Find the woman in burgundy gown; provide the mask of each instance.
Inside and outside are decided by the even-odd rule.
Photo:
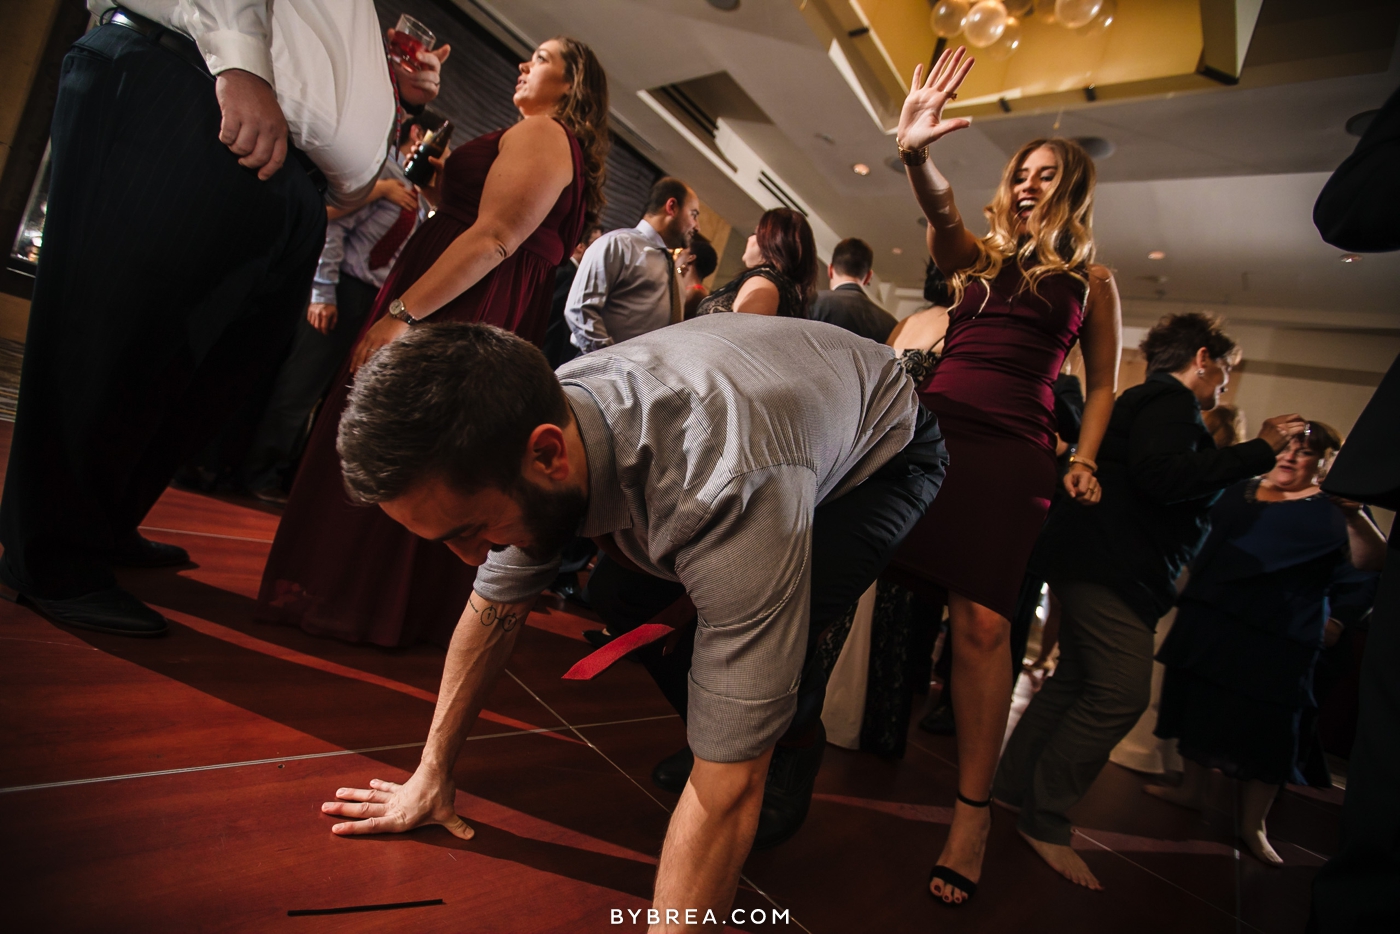
[[[377,349],[413,327],[444,321],[480,321],[511,330],[539,345],[543,339],[551,303],[554,271],[580,238],[587,218],[598,215],[607,142],[608,95],[605,75],[589,48],[562,36],[543,43],[521,68],[514,99],[523,119],[509,129],[487,134],[454,150],[441,169],[441,204],[406,245],[379,295],[365,331],[320,413],[273,544],[259,593],[258,618],[352,641],[395,646],[428,640],[446,646],[471,590],[475,572],[442,544],[420,540],[377,509],[353,505],[344,492],[335,442],[351,374]]]
[[[929,222],[928,241],[932,258],[954,285],[955,299],[939,364],[918,388],[922,401],[937,416],[951,457],[946,480],[934,504],[902,546],[894,565],[904,579],[947,592],[953,647],[953,685],[960,784],[951,829],[929,884],[931,893],[949,905],[962,903],[975,892],[990,824],[989,794],[1008,714],[1012,689],[1008,622],[1057,480],[1052,385],[1071,346],[1082,340],[1088,389],[1078,449],[1064,482],[1068,494],[1089,508],[1099,497],[1094,460],[1112,411],[1121,343],[1121,312],[1112,276],[1093,262],[1092,211],[1094,164],[1077,144],[1063,139],[1036,140],[1024,146],[1010,159],[987,215],[990,233],[980,240],[966,229],[954,203],[950,185],[928,158],[928,147],[946,134],[970,125],[966,119],[943,119],[942,112],[973,64],[960,50],[942,55],[925,83],[918,69],[901,116],[896,140],[917,198]]]

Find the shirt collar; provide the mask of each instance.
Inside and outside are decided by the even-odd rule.
[[[669,250],[664,240],[656,229],[655,229],[647,220],[642,219],[635,229],[636,233],[657,248],[663,250]]]
[[[860,292],[864,295],[864,291],[863,287],[855,283],[847,282],[835,287],[833,291],[846,289]]]
[[[597,403],[587,390],[579,386],[566,384],[563,388],[578,426],[588,463],[589,486],[588,505],[579,535],[583,537],[593,537],[630,528],[632,523],[617,472],[612,434]]]

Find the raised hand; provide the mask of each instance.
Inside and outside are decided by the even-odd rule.
[[[971,121],[965,118],[942,119],[942,112],[948,101],[953,99],[976,59],[966,57],[966,48],[960,47],[943,53],[929,74],[927,80],[923,81],[923,65],[916,66],[909,93],[902,108],[896,138],[899,145],[905,149],[916,150],[929,145],[947,134],[970,126]]]
[[[407,782],[401,785],[377,779],[371,780],[369,789],[341,788],[337,790],[337,800],[322,804],[322,813],[356,819],[335,824],[331,832],[341,835],[355,835],[379,833],[400,833],[430,824],[441,824],[453,835],[465,840],[473,838],[475,831],[454,811],[455,789],[449,778],[430,776],[421,766]]]

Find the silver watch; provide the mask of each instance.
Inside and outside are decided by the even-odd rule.
[[[409,314],[403,302],[399,299],[395,299],[390,302],[387,313],[390,316],[404,322],[410,326],[416,325],[420,323],[420,319],[415,318]]]

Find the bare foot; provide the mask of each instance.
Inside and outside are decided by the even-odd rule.
[[[955,803],[953,820],[945,846],[937,862],[938,866],[945,866],[974,882],[980,881],[981,869],[991,825],[990,809],[970,807],[960,802]],[[962,904],[969,896],[965,891],[940,879],[934,879],[930,884],[930,892],[948,904]]]
[[[1093,890],[1103,890],[1102,886],[1079,855],[1069,846],[1052,844],[1032,838],[1018,829],[1018,832],[1041,857],[1057,872],[1072,882]]]
[[[1149,785],[1144,786],[1143,791],[1150,795],[1178,806],[1198,811],[1204,810],[1198,793],[1184,788],[1165,785]]]
[[[1281,866],[1285,863],[1272,846],[1264,830],[1258,830],[1242,832],[1242,836],[1251,853],[1262,862],[1271,866]]]

